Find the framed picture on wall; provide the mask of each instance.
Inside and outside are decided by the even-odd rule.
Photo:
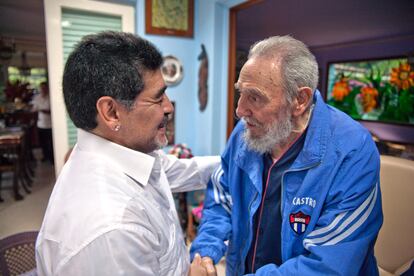
[[[173,1],[153,0],[146,0],[145,5],[146,27],[146,33],[148,34],[167,35],[174,36],[193,37],[194,0],[177,0]]]
[[[328,66],[327,89],[326,99],[328,104],[334,106],[348,114],[354,119],[367,121],[414,126],[414,75],[413,66],[409,61],[407,57],[392,57],[372,60],[372,59],[338,62],[331,62]]]

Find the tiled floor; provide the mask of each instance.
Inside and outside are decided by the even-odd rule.
[[[50,194],[53,188],[54,181],[54,167],[49,163],[43,163],[38,161],[36,164],[34,181],[31,194],[25,194],[21,188],[20,192],[24,197],[24,199],[20,201],[15,201],[12,190],[12,174],[5,173],[2,177],[2,196],[5,201],[0,203],[0,239],[15,233],[32,230],[39,230],[41,225]]]

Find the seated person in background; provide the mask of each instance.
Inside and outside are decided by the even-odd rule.
[[[112,32],[105,32],[84,37],[67,59],[63,77],[63,92],[67,111],[78,130],[78,140],[59,176],[50,199],[36,245],[36,255],[38,275],[188,275],[190,266],[189,257],[183,238],[171,192],[203,188],[208,180],[212,171],[219,163],[219,157],[195,157],[191,159],[178,159],[159,150],[166,144],[166,123],[174,108],[166,94],[166,86],[161,74],[162,55],[151,43],[132,34]],[[207,275],[198,256],[192,266],[191,275]]]
[[[35,96],[31,103],[33,111],[37,111],[38,113],[37,125],[39,137],[39,141],[42,151],[43,155],[42,162],[48,161],[54,164],[53,145],[52,132],[51,117],[50,106],[49,91],[48,82],[42,82],[39,87],[40,93]]]
[[[222,165],[213,175],[207,191],[202,220],[198,235],[192,245],[191,252],[200,254],[205,264],[217,263],[227,250],[226,263],[227,275],[257,274],[262,275],[379,275],[374,254],[374,245],[383,220],[379,182],[380,161],[378,152],[368,131],[342,112],[325,104],[316,88],[318,81],[318,68],[315,58],[303,43],[288,36],[276,36],[258,42],[251,48],[248,59],[242,68],[235,87],[240,94],[236,113],[242,120],[233,131],[222,157]]]

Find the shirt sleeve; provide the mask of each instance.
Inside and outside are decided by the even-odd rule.
[[[92,241],[74,256],[68,256],[70,259],[57,269],[55,275],[111,275],[158,275],[160,271],[159,257],[157,255],[160,247],[154,234],[147,229],[132,226],[110,231],[101,235]]]
[[[160,157],[162,161],[162,165],[169,181],[172,192],[182,192],[194,190],[205,189],[212,173],[220,165],[220,156],[212,156],[194,157],[190,159],[179,159],[173,155],[168,155],[159,150]]]
[[[226,163],[223,161],[221,166],[214,172],[209,183],[206,191],[206,195],[203,212],[203,216],[196,239],[193,242],[190,250],[191,258],[193,260],[195,253],[199,253],[202,257],[207,256],[211,258],[217,264],[227,249],[227,245],[225,241],[228,241],[230,236],[232,226],[230,217],[233,203],[229,190],[227,178],[227,171],[228,171]]]

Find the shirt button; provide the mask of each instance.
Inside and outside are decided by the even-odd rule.
[[[264,232],[263,228],[259,228],[259,233],[261,236]]]

